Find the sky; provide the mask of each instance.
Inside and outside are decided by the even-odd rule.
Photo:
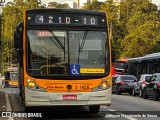
[[[47,5],[48,5],[49,2],[53,2],[64,3],[67,1],[65,0],[41,0],[42,2],[43,3]],[[152,0],[153,3],[157,5],[160,5],[160,0]],[[12,0],[6,0],[6,3],[10,1],[14,1]],[[80,0],[82,2],[87,0]],[[103,0],[99,0],[101,1]]]
[[[160,5],[160,0],[152,0],[153,3],[157,5]]]

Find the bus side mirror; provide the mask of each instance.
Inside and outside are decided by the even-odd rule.
[[[22,29],[22,23],[21,23],[17,25],[16,30],[14,33],[14,46],[16,50],[21,49],[22,49],[22,39],[23,41],[22,34],[23,34]]]

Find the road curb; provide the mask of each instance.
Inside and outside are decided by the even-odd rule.
[[[12,112],[11,106],[8,95],[6,92],[5,90],[6,102],[7,111]],[[14,120],[13,117],[9,117],[8,120]]]

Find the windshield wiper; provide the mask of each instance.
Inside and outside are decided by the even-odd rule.
[[[88,29],[87,29],[84,34],[83,39],[81,43],[81,45],[79,40],[79,44],[80,46],[79,47],[79,52],[82,52],[86,38],[88,33]]]
[[[50,28],[48,28],[49,33],[51,33],[53,35],[53,38],[56,40],[57,43],[58,43],[58,45],[55,44],[57,47],[60,48],[63,52],[65,49],[64,45],[61,42],[55,34]],[[58,45],[60,45],[58,46]]]
[[[80,45],[80,41],[79,39],[79,44],[78,57],[78,64],[79,62],[80,53],[82,52],[85,42],[88,32],[88,28],[87,28],[84,33],[82,42],[81,43]]]

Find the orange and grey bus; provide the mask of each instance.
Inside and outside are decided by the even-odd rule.
[[[18,74],[17,67],[9,66],[11,67],[8,67],[6,71],[4,73],[5,78],[4,82],[2,82],[4,87],[18,87]]]
[[[23,23],[18,24],[15,31],[14,36],[15,47],[18,53],[19,57],[19,71],[19,75],[18,75],[20,95],[22,95],[22,99],[26,110],[33,107],[40,106],[89,106],[90,113],[98,113],[101,105],[111,105],[111,93],[112,89],[111,70],[112,65],[111,56],[111,44],[109,38],[109,30],[107,22],[106,14],[102,12],[82,10],[70,9],[33,9],[24,11],[24,18]]]
[[[115,70],[115,74],[119,75],[128,74],[128,69],[127,60],[115,60],[114,63]]]

